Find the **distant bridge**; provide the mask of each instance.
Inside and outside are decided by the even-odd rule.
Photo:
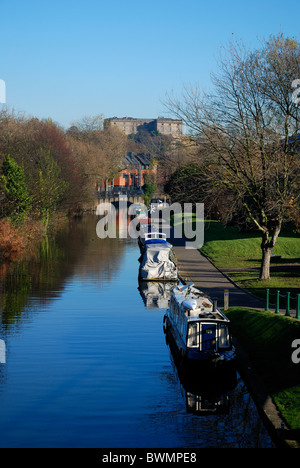
[[[98,203],[98,204],[105,203],[114,203],[112,204],[117,205],[121,202],[125,202],[126,198],[127,200],[128,205],[136,203],[144,203],[144,199],[143,199],[142,195],[125,195],[121,194],[117,195],[113,194],[110,194],[110,195],[103,197],[97,199]]]
[[[101,204],[108,203],[112,204],[117,208],[119,207],[120,203],[123,204],[127,202],[127,206],[134,204],[143,204],[144,200],[142,194],[144,193],[140,190],[125,190],[124,189],[117,191],[115,190],[113,191],[96,193],[95,204],[93,210],[97,212],[97,207]]]

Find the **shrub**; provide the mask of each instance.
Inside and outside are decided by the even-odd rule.
[[[24,237],[20,234],[19,230],[15,227],[10,219],[4,219],[0,221],[0,240],[1,238],[0,247],[0,260],[6,260],[10,261],[16,259],[25,249],[26,245]]]

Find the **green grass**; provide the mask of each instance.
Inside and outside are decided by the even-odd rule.
[[[200,247],[201,252],[212,260],[215,265],[220,268],[243,268],[260,267],[262,253],[260,248],[261,240],[260,233],[252,231],[244,232],[235,226],[226,226],[219,221],[205,220],[204,225],[204,245]],[[273,251],[274,255],[281,256],[280,260],[276,261],[276,264],[281,264],[300,263],[300,235],[292,232],[282,232]],[[182,214],[173,216],[173,222],[174,226],[184,223]],[[203,220],[197,220],[194,216],[194,222],[203,222]]]
[[[271,260],[271,279],[262,281],[259,280],[259,271],[262,255],[260,246],[261,242],[261,235],[257,232],[241,232],[238,227],[232,226],[226,226],[222,223],[218,221],[208,221],[206,220],[204,224],[204,245],[200,247],[201,252],[209,258],[219,268],[225,270],[228,275],[238,284],[253,294],[264,299],[266,295],[266,288],[270,288],[270,302],[275,303],[276,290],[280,290],[282,296],[288,291],[291,292],[291,297],[295,298],[296,294],[300,293],[300,268],[295,268],[300,262],[300,235],[292,232],[282,232],[279,237],[274,249],[273,254],[281,258]],[[180,225],[183,221],[182,215],[175,215],[174,220],[174,225]],[[295,308],[295,301],[293,298],[290,305]],[[203,220],[197,220],[194,216],[194,222],[203,222]],[[279,305],[285,308],[285,303]]]
[[[271,273],[271,278],[267,280],[260,280],[258,271],[234,271],[229,273],[231,279],[245,289],[256,296],[264,300],[266,299],[266,289],[269,288],[269,301],[271,309],[275,309],[276,299],[277,295],[275,291],[280,290],[279,300],[280,298],[279,305],[281,309],[286,309],[286,302],[287,292],[290,292],[290,309],[296,309],[297,294],[300,294],[300,267],[297,272],[287,268],[287,271],[275,271]]]
[[[260,298],[265,299],[266,295],[266,289],[270,289],[270,304],[274,305],[276,301],[276,291],[280,289],[280,308],[286,308],[286,293],[291,292],[290,308],[296,309],[296,297],[300,290],[300,268],[296,265],[300,263],[300,236],[291,232],[281,232],[272,254],[282,257],[271,262],[271,277],[267,280],[259,280],[259,273],[261,253],[260,245],[261,239],[258,233],[249,233],[240,232],[237,228],[232,226],[226,227],[221,223],[214,221],[205,222],[205,241],[204,245],[200,250],[211,259],[214,264],[221,269],[225,269],[230,278],[240,286]]]
[[[217,221],[205,221],[204,244],[201,251],[213,261],[216,266],[221,268],[225,266],[229,268],[244,268],[259,267],[262,255],[260,246],[261,242],[261,237],[259,233],[252,232],[248,233],[244,232],[240,232],[238,228],[233,226],[225,226],[221,223]],[[291,232],[287,233],[283,232],[279,237],[274,249],[273,254],[281,257],[279,264],[300,262],[300,236]]]
[[[252,309],[231,308],[225,313],[231,320],[233,333],[240,342],[247,353],[250,359],[266,385],[269,392],[287,424],[293,429],[300,429],[300,364],[294,364],[291,357],[293,351],[292,344],[293,340],[300,339],[300,321],[287,317],[274,314],[270,312],[257,311]]]

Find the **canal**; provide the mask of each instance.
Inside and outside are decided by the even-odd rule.
[[[184,383],[178,374],[172,351],[166,339],[163,328],[163,320],[166,304],[164,296],[167,292],[162,288],[158,291],[138,289],[138,265],[139,249],[136,241],[131,239],[99,239],[96,234],[97,217],[92,214],[72,222],[52,239],[44,240],[32,259],[9,266],[2,265],[0,272],[0,339],[6,346],[5,362],[0,363],[0,447],[9,447],[159,448],[246,447],[272,447],[271,440],[259,418],[254,403],[239,375],[225,384],[221,381],[208,386],[204,375],[199,386]]]

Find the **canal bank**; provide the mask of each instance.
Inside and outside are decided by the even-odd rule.
[[[217,298],[219,307],[224,307],[224,290],[228,290],[229,302],[229,306],[242,307],[264,310],[264,306],[263,302],[234,284],[230,279],[219,270],[203,255],[197,249],[186,249],[181,240],[175,239],[170,239],[174,246],[182,281],[187,282],[192,281],[195,285],[212,298]],[[261,417],[273,440],[277,448],[300,448],[299,442],[294,439],[293,431],[289,430],[286,426],[282,418],[264,384],[250,361],[241,344],[235,338],[235,345],[237,350],[238,364],[240,372],[247,385],[250,392],[256,404]]]

